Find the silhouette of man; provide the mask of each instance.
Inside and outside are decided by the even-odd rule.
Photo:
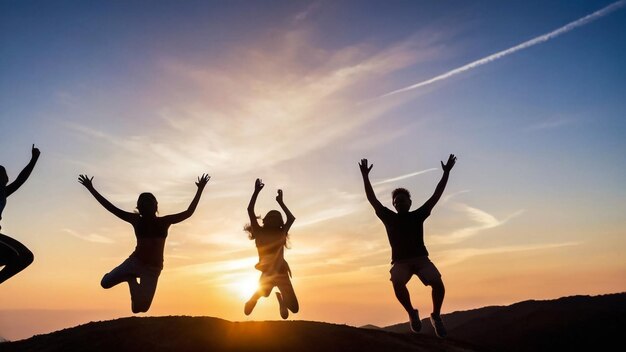
[[[435,190],[434,194],[420,207],[413,211],[409,211],[412,203],[409,191],[403,188],[397,188],[392,193],[392,201],[397,213],[382,205],[376,197],[369,179],[369,173],[374,165],[368,165],[368,159],[362,159],[359,165],[365,187],[366,197],[385,226],[392,251],[392,266],[390,273],[395,295],[408,314],[411,330],[418,333],[421,329],[421,323],[418,312],[412,305],[409,292],[406,285],[413,275],[417,275],[424,285],[432,287],[433,312],[429,318],[437,335],[442,338],[447,335],[440,313],[445,293],[445,288],[438,270],[428,257],[429,254],[425,246],[423,236],[423,222],[430,214],[433,208],[440,198],[446,186],[450,171],[456,162],[456,158],[452,153],[445,165],[442,161],[443,175]]]

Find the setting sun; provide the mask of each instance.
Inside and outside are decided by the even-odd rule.
[[[233,278],[234,282],[228,285],[230,291],[239,296],[243,300],[247,300],[258,288],[259,275],[255,270],[255,272],[238,275],[237,278]]]

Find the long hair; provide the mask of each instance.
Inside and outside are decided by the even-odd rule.
[[[273,217],[280,220],[276,222],[278,226],[272,229],[279,229],[283,231],[285,224],[282,218],[282,214],[277,210],[270,210],[263,219],[263,225],[260,225],[261,228],[266,228],[265,220],[269,218],[273,218]],[[244,224],[244,231],[248,232],[248,239],[253,240],[257,237],[253,230],[251,223]],[[285,248],[290,248],[289,241],[289,233],[285,233]],[[256,216],[256,219],[261,219],[261,216]]]

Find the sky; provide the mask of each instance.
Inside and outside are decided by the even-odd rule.
[[[257,177],[266,183],[256,207],[259,216],[276,208],[276,189],[283,189],[285,201],[296,217],[286,255],[302,310],[290,319],[323,321],[358,326],[368,324],[383,326],[408,320],[389,283],[390,250],[384,229],[365,197],[357,161],[367,157],[374,166],[370,176],[379,199],[391,208],[390,192],[397,187],[409,188],[416,208],[429,198],[442,175],[440,162],[453,152],[458,158],[443,196],[425,223],[425,243],[447,286],[443,312],[580,294],[593,295],[626,291],[625,220],[626,192],[626,118],[626,1],[270,1],[0,1],[0,160],[12,181],[29,160],[32,143],[41,149],[41,158],[27,183],[9,199],[2,218],[2,233],[18,239],[35,253],[35,263],[0,287],[0,337],[15,340],[87,322],[131,315],[128,289],[122,285],[105,291],[99,284],[101,277],[128,257],[136,245],[132,228],[104,210],[76,180],[79,173],[94,176],[94,187],[118,207],[132,212],[140,192],[152,192],[157,197],[161,216],[186,209],[195,192],[195,178],[205,172],[212,176],[193,217],[171,228],[165,250],[165,265],[149,315],[207,315],[235,321],[279,319],[277,301],[262,299],[250,317],[243,315],[243,304],[256,288],[256,249],[243,230],[247,220],[246,208]],[[430,291],[415,278],[409,284],[413,302],[424,316],[431,311]]]

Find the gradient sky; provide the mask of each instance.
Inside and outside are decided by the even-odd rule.
[[[92,320],[131,315],[128,289],[122,285],[106,291],[99,287],[101,277],[131,254],[135,241],[132,228],[104,210],[76,180],[79,173],[93,174],[95,187],[118,207],[131,211],[140,192],[153,192],[159,200],[160,215],[185,210],[195,191],[194,178],[207,171],[212,177],[193,218],[171,228],[165,252],[165,268],[149,315],[209,315],[231,320],[279,319],[276,300],[262,300],[251,317],[243,316],[243,304],[256,285],[256,250],[242,229],[247,220],[245,209],[257,176],[267,183],[256,207],[259,215],[277,207],[274,196],[279,187],[297,219],[291,231],[291,249],[286,252],[302,310],[292,318],[359,325],[386,325],[407,320],[388,282],[390,251],[384,229],[365,198],[357,161],[366,156],[374,165],[371,177],[380,200],[390,208],[390,190],[402,186],[411,190],[416,207],[430,196],[442,173],[438,162],[453,153],[459,156],[445,193],[425,225],[426,243],[448,289],[443,312],[535,299],[626,291],[626,206],[626,68],[626,4],[622,1],[586,22],[491,61],[488,57],[559,29],[614,4],[610,1],[314,1],[0,1],[0,160],[13,180],[28,160],[33,142],[43,153],[29,181],[7,201],[1,231],[21,241],[35,253],[35,264],[0,287],[0,336],[15,339]],[[425,314],[431,310],[430,291],[415,279],[409,283],[415,305]],[[385,95],[442,75],[443,79],[403,92]],[[474,62],[482,62],[456,74],[454,70]]]

